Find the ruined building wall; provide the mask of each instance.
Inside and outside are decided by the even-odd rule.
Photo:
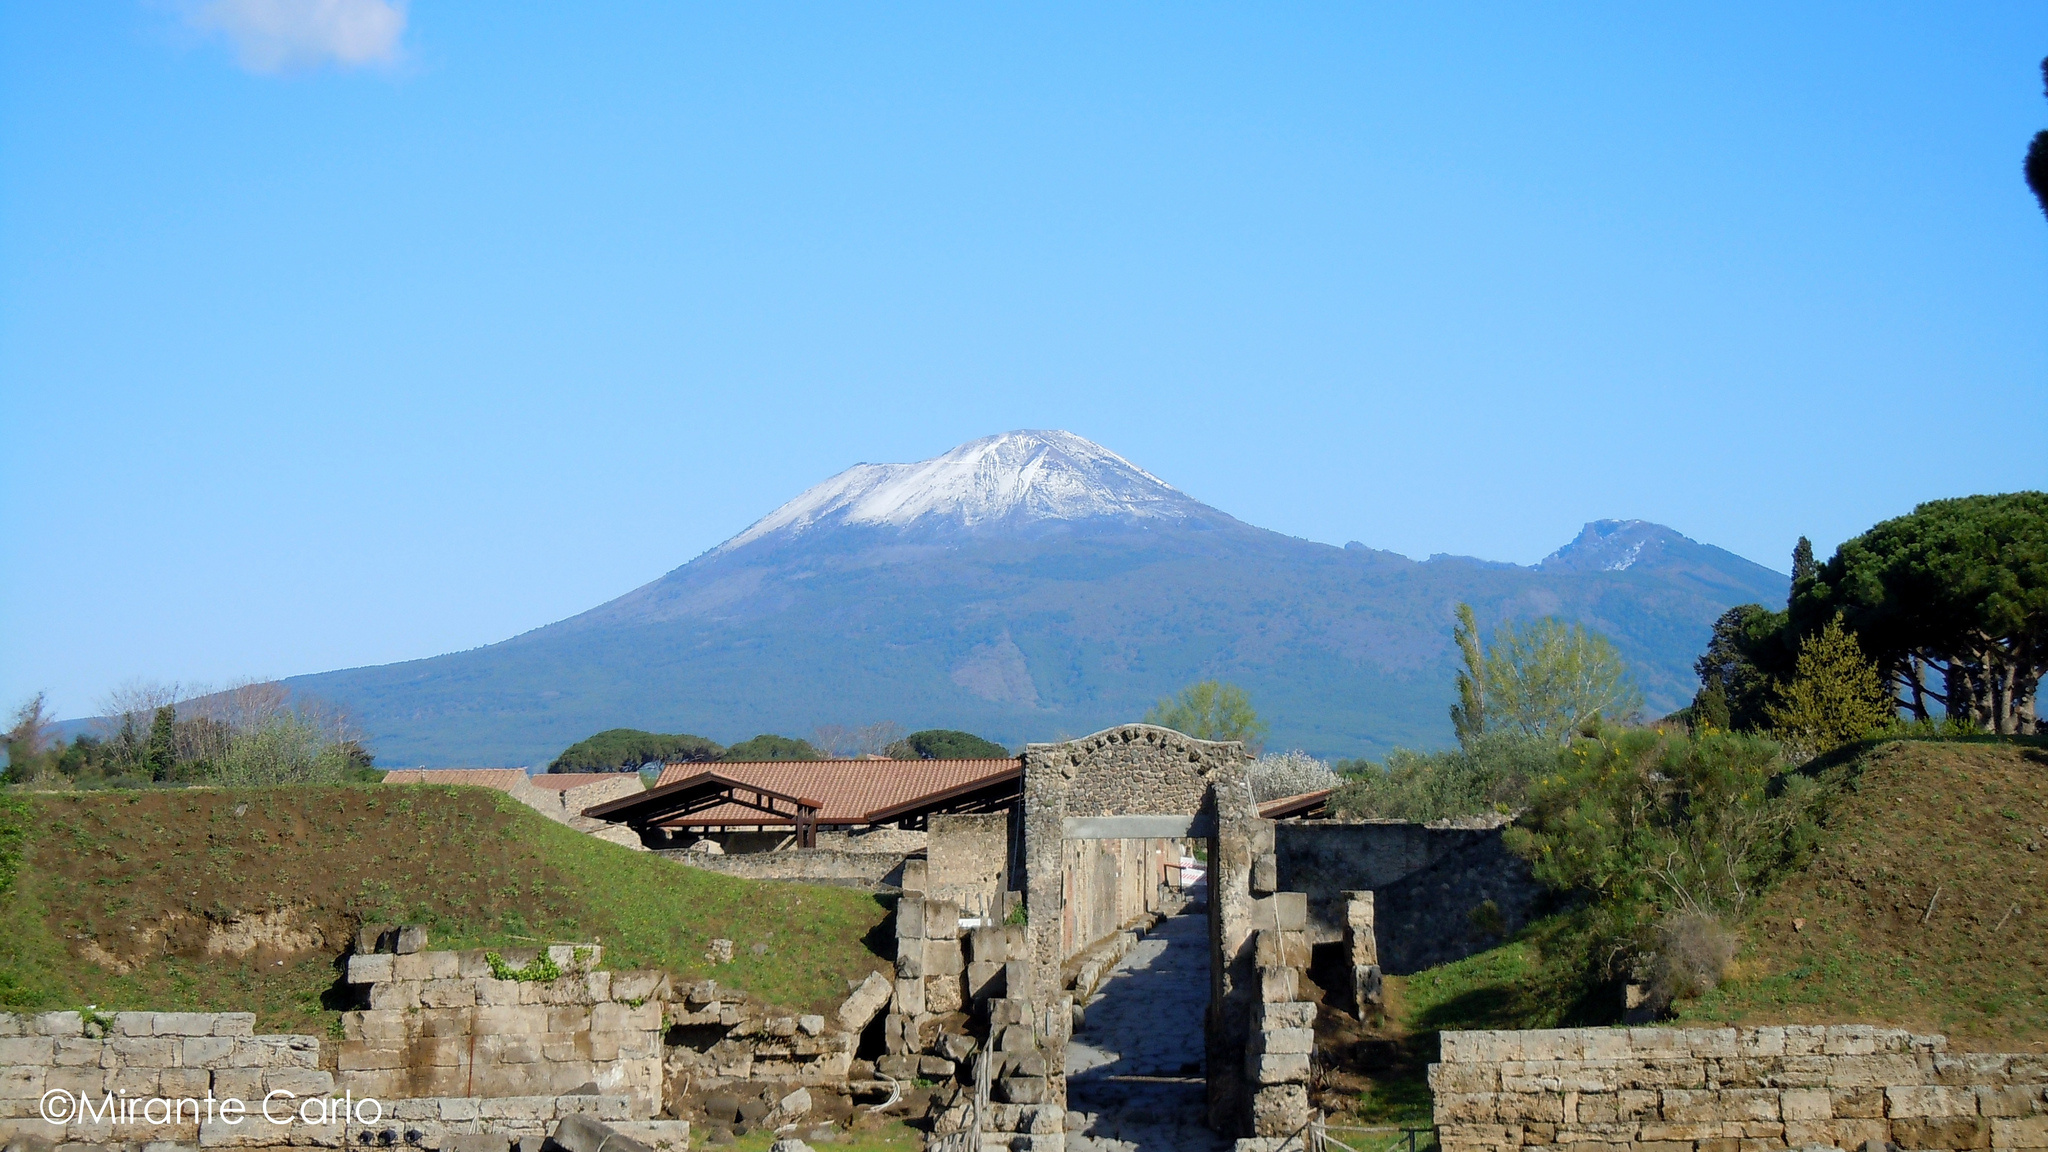
[[[1177,869],[1181,853],[1180,840],[1126,838],[1103,840],[1067,840],[1062,847],[1064,861],[1061,930],[1061,960],[1063,964],[1077,953],[1123,930],[1146,913],[1161,911],[1166,898],[1162,887],[1169,864]]]
[[[962,915],[972,918],[1001,918],[1003,910],[1003,896],[1008,879],[1010,816],[1006,811],[986,814],[932,815],[927,819],[927,860],[925,894],[933,899],[950,901],[958,906]]]
[[[1308,933],[1312,944],[1332,944],[1345,939],[1345,892],[1370,891],[1377,897],[1381,963],[1386,973],[1407,974],[1494,946],[1529,920],[1542,891],[1525,862],[1505,849],[1501,828],[1448,828],[1401,822],[1318,823],[1277,822],[1274,833],[1278,888],[1305,893],[1308,900]]]

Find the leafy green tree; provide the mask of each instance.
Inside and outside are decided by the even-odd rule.
[[[1818,633],[1838,614],[1917,721],[1929,718],[1928,701],[1941,702],[1948,715],[2001,734],[2031,734],[2037,731],[2036,694],[2048,660],[2048,492],[2022,492],[1931,501],[1843,543],[1810,584],[1796,591],[1791,606],[1791,627],[1800,638]],[[1928,683],[1932,674],[1941,677],[1941,690]]]
[[[1761,731],[1769,726],[1766,707],[1775,700],[1775,681],[1791,675],[1791,658],[1785,647],[1787,615],[1750,603],[1729,609],[1715,621],[1707,649],[1693,664],[1702,686],[1693,700],[1691,722],[1726,731]]]
[[[1008,759],[1012,755],[1004,746],[963,731],[955,730],[923,730],[908,735],[888,746],[883,753],[894,759]]]
[[[1505,625],[1496,630],[1486,650],[1483,681],[1487,726],[1551,740],[1561,745],[1582,727],[1603,717],[1617,720],[1632,717],[1643,701],[1615,647],[1603,636],[1578,625],[1547,618],[1521,626]]]
[[[1775,798],[1771,784],[1785,769],[1778,746],[1767,738],[1735,733],[1681,735],[1650,729],[1607,729],[1600,738],[1577,740],[1559,756],[1557,768],[1533,781],[1525,817],[1506,833],[1509,847],[1529,860],[1536,877],[1554,890],[1582,892],[1617,912],[1616,923],[1641,926],[1662,913],[1740,914],[1770,875],[1800,850],[1811,829],[1807,822],[1818,790],[1806,777],[1787,777]]]
[[[2048,129],[2036,134],[2030,145],[2024,167],[2027,183],[2036,196],[2044,213],[2048,215]],[[2048,59],[2043,59],[2042,66],[2044,85],[2044,94],[2048,94]]]
[[[1463,669],[1455,676],[1459,702],[1451,707],[1451,715],[1454,731],[1461,746],[1469,750],[1485,730],[1485,665],[1474,614],[1470,604],[1460,603],[1457,608],[1454,640],[1461,654]]]
[[[1160,700],[1146,714],[1144,722],[1172,729],[1197,739],[1221,741],[1239,741],[1255,745],[1268,726],[1258,717],[1246,692],[1236,685],[1209,680],[1187,686],[1175,697]]]
[[[1819,755],[1867,736],[1896,718],[1896,701],[1880,678],[1876,665],[1866,658],[1854,634],[1844,629],[1840,612],[1817,633],[1802,643],[1793,680],[1779,691],[1780,701],[1766,708],[1773,727],[1784,745],[1810,755]]]
[[[720,759],[727,762],[760,761],[812,761],[826,758],[809,741],[773,734],[761,734],[727,748]]]
[[[61,761],[63,749],[50,747],[50,733],[52,718],[48,711],[46,694],[39,691],[17,709],[11,726],[0,739],[9,760],[4,782],[17,784],[28,783],[53,767],[53,761]]]
[[[1554,741],[1508,732],[1483,733],[1458,749],[1425,753],[1396,748],[1381,765],[1362,760],[1337,763],[1342,780],[1330,802],[1332,809],[1346,816],[1424,822],[1448,818],[1509,813],[1523,806],[1530,782],[1554,770],[1560,753]]]
[[[717,760],[726,750],[712,740],[689,734],[661,734],[626,728],[615,728],[598,733],[567,748],[549,764],[549,773],[573,772],[636,771],[646,765],[673,762],[695,762]]]

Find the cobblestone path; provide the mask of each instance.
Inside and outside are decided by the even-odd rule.
[[[1067,1045],[1068,1107],[1066,1148],[1071,1152],[1214,1152],[1232,1146],[1203,1125],[1205,1102],[1203,1017],[1209,999],[1208,922],[1205,914],[1172,916],[1136,945],[1101,986],[1084,1013],[1084,1024]]]

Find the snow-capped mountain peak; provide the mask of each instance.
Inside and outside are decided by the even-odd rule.
[[[1001,522],[1048,520],[1073,521],[1100,517],[1182,519],[1203,507],[1158,478],[1092,441],[1062,430],[1011,431],[967,442],[937,457],[914,464],[858,464],[809,489],[716,549],[724,553],[771,535],[795,535],[825,524],[904,528],[945,525],[972,527]]]
[[[1599,520],[1586,524],[1578,537],[1539,562],[1535,568],[1546,571],[1626,571],[1643,559],[1647,548],[1653,557],[1674,545],[1698,546],[1693,540],[1662,525],[1642,520]]]

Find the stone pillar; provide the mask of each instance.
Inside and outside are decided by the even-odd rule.
[[[1307,932],[1307,898],[1302,892],[1276,892],[1254,903],[1254,959],[1259,977],[1257,1003],[1251,1008],[1243,1067],[1249,1101],[1244,1131],[1254,1137],[1285,1137],[1299,1134],[1311,1118],[1308,1093],[1316,1004],[1301,997],[1311,953]]]
[[[1206,1024],[1209,1125],[1221,1133],[1244,1130],[1251,1100],[1243,1057],[1249,1047],[1252,1006],[1260,1001],[1260,978],[1254,957],[1254,934],[1260,925],[1251,888],[1264,822],[1265,844],[1270,849],[1270,823],[1258,820],[1256,802],[1241,764],[1215,774],[1210,792],[1216,823],[1209,851],[1212,1004]]]
[[[1350,958],[1354,1012],[1357,1019],[1364,1020],[1370,1008],[1378,1007],[1382,1002],[1382,974],[1379,962],[1375,929],[1375,912],[1374,893],[1370,891],[1347,891],[1342,893],[1345,915],[1345,938]]]

